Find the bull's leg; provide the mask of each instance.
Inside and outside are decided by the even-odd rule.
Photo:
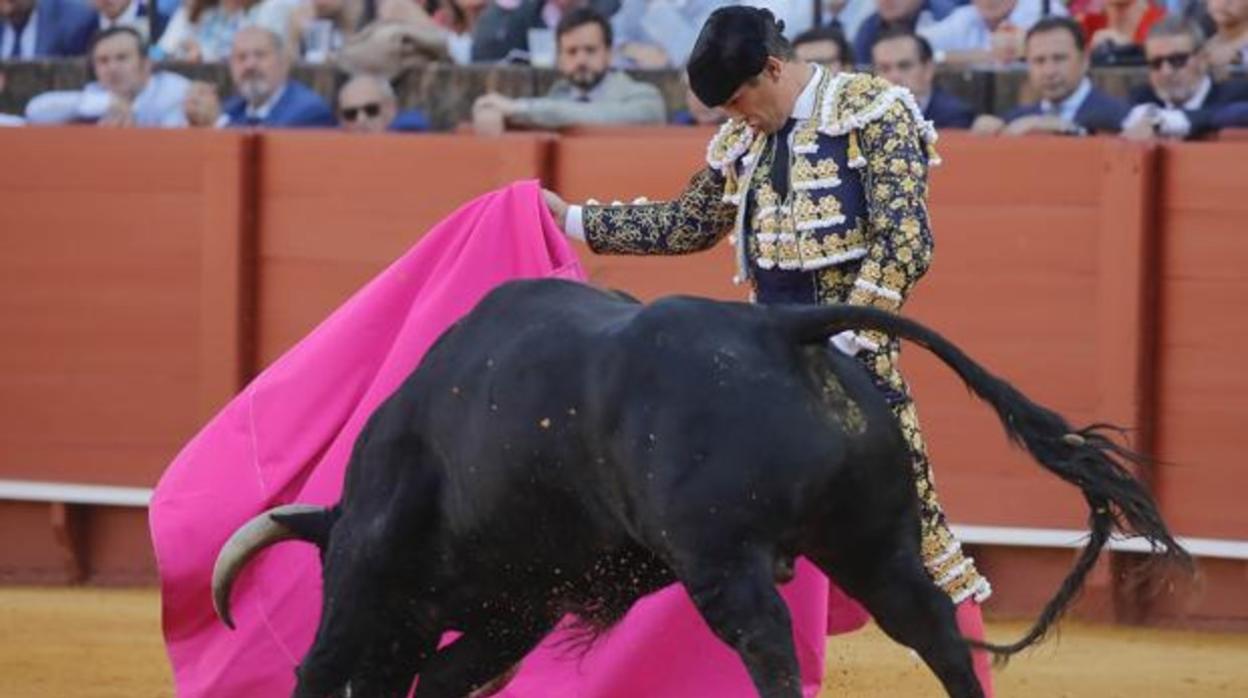
[[[982,698],[984,693],[975,675],[969,650],[959,633],[954,606],[947,594],[931,580],[915,547],[898,540],[895,545],[880,544],[848,561],[833,562],[815,555],[815,562],[846,591],[865,606],[880,627],[893,639],[917,652],[942,683],[947,693],[954,698]]]
[[[469,629],[453,643],[436,654],[426,663],[420,674],[414,698],[463,698],[507,672],[533,650],[555,625],[555,619],[526,620],[509,618],[491,619],[487,627]]]
[[[774,565],[770,557],[760,553],[740,558],[718,559],[703,557],[690,564],[681,564],[677,574],[704,619],[715,634],[738,653],[744,663],[761,698],[799,698],[801,694],[800,674],[794,646],[788,608],[774,586]]]
[[[411,575],[398,568],[390,550],[393,531],[355,525],[340,527],[326,555],[322,615],[314,643],[297,670],[298,678],[294,698],[323,698],[342,689],[351,678],[361,676],[361,662],[377,650],[379,638],[396,639],[408,612],[406,604],[412,601],[405,592],[419,587]],[[418,655],[420,643],[436,641],[437,628],[425,627],[404,638],[402,652],[412,648]],[[396,667],[391,677],[396,684],[404,667]],[[426,619],[425,626],[433,622]]]
[[[383,590],[381,586],[382,577],[373,566],[358,565],[348,570],[345,564],[326,568],[335,572],[326,576],[322,617],[313,645],[297,669],[297,684],[292,698],[321,698],[338,693],[355,672],[362,654],[369,645],[374,634],[384,627]]]

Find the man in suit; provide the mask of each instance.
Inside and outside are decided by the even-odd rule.
[[[338,92],[337,107],[341,130],[351,133],[413,132],[427,131],[429,126],[424,114],[418,110],[399,111],[396,95],[388,82],[372,75],[362,74],[353,77],[344,84]]]
[[[856,55],[847,38],[839,26],[826,25],[808,30],[794,37],[792,43],[796,56],[799,60],[821,64],[835,74],[853,69],[859,57],[865,57],[865,54]]]
[[[879,36],[871,49],[871,60],[875,74],[897,85],[908,88],[923,111],[923,116],[938,128],[968,129],[976,117],[971,107],[957,97],[934,85],[935,67],[932,48],[926,39],[904,28],[889,29]]]
[[[491,0],[474,27],[471,52],[472,62],[494,62],[512,60],[528,62],[530,58],[529,30],[555,29],[564,15],[577,8],[588,6],[609,18],[620,8],[621,0]]]
[[[652,85],[637,81],[622,72],[610,70],[611,61],[612,27],[602,15],[586,6],[572,11],[563,17],[557,29],[558,70],[562,77],[543,98],[512,99],[493,93],[482,96],[473,105],[474,128],[479,133],[493,136],[509,126],[551,129],[587,124],[610,125],[664,124],[666,120],[666,108],[661,93]]]
[[[164,71],[153,71],[146,53],[146,44],[138,32],[128,26],[117,26],[105,30],[96,35],[89,52],[90,64],[95,79],[79,91],[51,91],[38,95],[31,100],[25,111],[27,123],[36,124],[93,123],[109,126],[135,126],[178,127],[187,125],[183,107],[191,81],[180,75]]]
[[[194,85],[185,105],[188,122],[194,126],[241,127],[333,127],[335,123],[333,112],[325,100],[308,87],[289,78],[290,63],[281,38],[267,28],[253,25],[239,30],[234,37],[230,58],[230,74],[238,93],[222,105],[218,102],[214,87],[203,83]]]
[[[128,27],[136,31],[149,46],[159,39],[169,21],[169,15],[162,12],[149,0],[90,0],[97,13],[98,29],[102,31],[117,27]]]
[[[979,133],[1005,133],[1009,135],[1023,135],[1037,133],[1080,135],[1095,133],[1118,133],[1129,109],[1125,103],[1096,89],[1088,76],[1088,54],[1082,27],[1069,17],[1047,17],[1034,25],[1027,33],[1024,47],[1030,89],[1041,98],[1039,102],[1017,107],[1006,114],[1004,121],[990,115],[981,116],[972,127]]]
[[[966,66],[990,64],[1001,65],[1013,63],[1022,57],[1022,40],[1026,31],[1047,15],[1067,15],[1064,3],[1048,0],[972,0],[953,9],[943,20],[920,27],[916,31],[927,39],[933,47],[937,63],[959,66]]]
[[[854,53],[864,61],[870,56],[874,45],[883,34],[901,31],[915,32],[921,27],[925,27],[941,20],[953,11],[960,4],[953,0],[876,0],[877,12],[867,17],[859,28],[854,39]]]
[[[26,60],[45,57],[71,57],[84,55],[97,28],[96,14],[80,0],[0,0],[0,60]]]
[[[1199,137],[1222,128],[1248,126],[1248,81],[1241,79],[1216,83],[1211,77],[1208,58],[1204,51],[1204,36],[1199,27],[1179,17],[1170,17],[1151,27],[1145,42],[1144,49],[1149,72],[1149,84],[1136,87],[1130,93],[1129,100],[1134,106],[1124,122],[1124,135],[1135,138],[1159,137],[1181,139]]]

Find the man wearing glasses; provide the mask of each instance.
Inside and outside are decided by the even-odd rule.
[[[888,29],[879,34],[871,47],[870,58],[874,73],[892,83],[909,89],[922,110],[923,117],[932,122],[937,129],[968,129],[976,117],[974,110],[959,98],[935,85],[935,68],[933,51],[926,39],[903,27]]]
[[[1034,134],[1084,135],[1094,133],[1118,133],[1129,109],[1126,103],[1097,89],[1088,76],[1089,61],[1083,29],[1071,18],[1050,16],[1037,22],[1026,34],[1024,48],[1030,89],[1040,98],[1038,102],[1018,106],[1001,118],[988,114],[978,117],[972,127],[972,131],[983,134],[1003,134],[1011,136]]]
[[[1222,128],[1248,126],[1248,82],[1242,79],[1225,82],[1214,82],[1210,74],[1208,59],[1203,49],[1204,37],[1198,27],[1178,17],[1170,17],[1154,26],[1148,34],[1144,48],[1148,66],[1149,84],[1136,87],[1130,94],[1130,101],[1134,106],[1124,122],[1124,135],[1134,138],[1160,137],[1181,139],[1199,137]]]
[[[398,111],[397,98],[390,84],[381,78],[369,75],[357,75],[343,85],[338,94],[338,116],[341,129],[350,133],[414,132],[425,131],[429,128],[425,115],[417,110]]]

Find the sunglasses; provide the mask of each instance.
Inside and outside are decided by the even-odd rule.
[[[345,107],[340,110],[340,114],[345,121],[354,122],[362,115],[372,119],[376,117],[381,113],[382,104],[373,102],[356,107]]]
[[[1183,52],[1149,58],[1146,62],[1152,72],[1161,70],[1163,64],[1168,64],[1172,69],[1177,70],[1184,68],[1192,57],[1193,53]]]

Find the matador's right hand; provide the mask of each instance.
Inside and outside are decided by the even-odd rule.
[[[566,231],[567,218],[569,206],[559,195],[547,189],[542,190],[543,199],[560,229]]]

